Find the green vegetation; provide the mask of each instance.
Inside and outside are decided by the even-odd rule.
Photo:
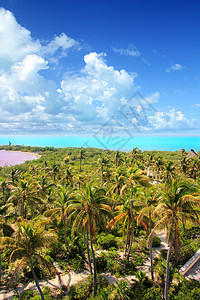
[[[178,272],[179,268],[199,249],[200,241],[199,216],[200,184],[200,158],[187,158],[186,152],[142,151],[136,148],[127,153],[123,152],[97,149],[62,148],[44,147],[1,146],[0,149],[37,152],[41,155],[40,159],[11,167],[0,167],[0,272],[1,284],[8,289],[15,290],[18,286],[34,280],[36,284],[39,294],[35,291],[26,291],[19,295],[15,295],[14,299],[153,299],[199,299],[200,284],[194,280],[186,281]],[[59,272],[67,273],[71,271],[80,272],[87,269],[91,276],[71,287],[64,286]],[[160,246],[161,240],[155,234],[161,228],[166,228],[169,247],[169,251],[161,250],[157,258],[153,260],[152,255],[154,248]],[[60,287],[56,289],[47,288],[41,289],[39,279],[54,278],[56,275],[59,279]],[[120,280],[115,284],[110,284],[100,274],[107,272]],[[150,257],[151,266],[149,275],[138,269]],[[127,275],[135,275],[132,283],[127,281]]]

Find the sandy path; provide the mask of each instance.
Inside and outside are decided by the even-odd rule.
[[[89,271],[85,271],[80,273],[71,272],[67,274],[61,274],[62,284],[63,284],[69,287],[70,286],[75,284],[80,281],[85,279],[90,273]],[[161,243],[160,247],[156,248],[153,253],[153,258],[157,257],[158,256],[161,249],[168,249],[168,246],[166,240],[166,235],[165,231],[161,231],[160,233],[156,234],[161,239]],[[137,278],[133,275],[129,275],[125,277],[121,278],[117,278],[113,275],[107,272],[108,273],[102,273],[101,275],[107,279],[110,284],[115,283],[119,280],[121,279],[125,279],[131,282],[131,281],[136,279]],[[40,286],[43,288],[44,286],[48,286],[51,288],[58,288],[59,286],[58,276],[57,275],[54,279],[48,280],[43,280],[39,281]],[[24,291],[29,289],[33,290],[37,290],[37,288],[34,282],[31,282],[21,287],[17,288],[17,291],[20,293]],[[145,262],[143,266],[137,268],[138,272],[140,269],[148,274],[146,275],[150,277],[150,270],[149,272],[150,264],[150,259],[148,258]],[[0,300],[7,299],[11,299],[14,294],[12,291],[8,292],[5,290],[0,290]],[[102,252],[99,250],[97,250],[98,253]]]
[[[153,259],[154,259],[159,256],[160,250],[164,249],[168,249],[168,245],[166,239],[166,233],[164,230],[160,232],[155,235],[158,236],[161,240],[161,245],[159,247],[155,248],[155,250],[153,252]],[[148,258],[145,262],[143,266],[137,268],[139,272],[139,270],[140,270],[144,272],[146,272],[147,276],[151,277],[150,268],[150,258]]]

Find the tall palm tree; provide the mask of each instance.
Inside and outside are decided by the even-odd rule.
[[[119,151],[118,149],[115,154],[115,163],[116,167],[120,167],[119,166],[123,161],[123,159],[120,152]]]
[[[81,190],[77,191],[75,199],[70,201],[68,209],[70,216],[73,220],[72,234],[76,229],[82,228],[86,232],[87,242],[87,249],[88,259],[90,266],[90,272],[92,273],[91,261],[89,251],[89,239],[90,241],[90,245],[92,253],[93,262],[94,282],[94,293],[96,296],[96,283],[97,279],[95,255],[93,247],[93,237],[95,236],[98,225],[105,224],[106,221],[105,216],[110,215],[111,211],[109,204],[109,200],[105,196],[106,192],[105,189],[89,185],[87,185]]]
[[[156,179],[157,181],[160,180],[160,174],[163,169],[164,165],[164,158],[160,156],[156,158],[154,162],[155,167],[156,171]]]
[[[143,220],[145,216],[148,216],[149,222],[148,230],[149,234],[151,234],[152,228],[152,215],[154,210],[162,196],[161,195],[160,190],[158,190],[154,185],[147,190],[146,190],[144,194],[143,204],[143,208],[140,212],[138,219],[138,220],[139,225]],[[152,280],[154,279],[153,270],[153,266],[152,247],[152,239],[149,244],[150,265],[151,269],[151,276]]]
[[[85,152],[82,148],[79,152],[78,159],[79,157],[80,164],[79,171],[81,172],[82,171],[81,166],[82,168],[82,161],[85,157]]]
[[[116,212],[114,214],[114,218],[108,223],[107,228],[112,227],[119,222],[122,222],[123,226],[123,235],[124,235],[126,229],[126,240],[124,252],[124,257],[126,257],[129,259],[131,248],[131,241],[132,235],[131,237],[132,229],[131,225],[132,219],[132,217],[130,205],[130,201],[128,198],[123,201],[123,203],[115,207]],[[141,188],[135,187],[133,188],[134,200],[137,198],[137,201],[133,202],[132,206],[132,210],[134,221],[138,218],[140,209],[141,209],[141,205],[138,205],[138,198],[141,196],[142,192]],[[127,254],[127,250],[129,254],[128,253],[128,257]]]
[[[45,223],[38,221],[34,220],[30,221],[22,221],[17,223],[17,228],[11,237],[4,237],[0,238],[0,245],[1,251],[8,248],[10,252],[9,261],[16,260],[17,264],[13,273],[14,274],[20,269],[24,268],[26,265],[30,266],[35,283],[40,294],[42,300],[44,300],[44,296],[40,287],[39,282],[36,276],[34,268],[34,260],[38,261],[50,270],[56,272],[54,266],[45,259],[44,255],[50,244],[54,242],[57,236],[52,232],[45,230]]]
[[[103,169],[107,166],[109,166],[109,161],[108,157],[104,156],[102,156],[102,157],[98,159],[99,164],[100,162],[101,177],[101,183],[103,187],[104,179],[104,173],[105,169]]]
[[[55,199],[55,200],[53,203],[53,208],[48,209],[44,214],[46,216],[59,216],[60,221],[63,222],[64,232],[64,241],[66,250],[70,251],[69,250],[69,246],[68,246],[66,233],[67,229],[68,209],[69,201],[73,199],[72,190],[68,188],[66,188],[60,185],[58,185],[54,195]]]
[[[128,170],[127,175],[128,173],[128,178],[126,184],[122,187],[121,192],[121,197],[126,189],[127,190],[130,192],[130,204],[131,222],[131,237],[129,249],[127,257],[127,260],[129,260],[130,252],[132,247],[134,231],[134,223],[133,206],[133,202],[132,204],[133,199],[133,195],[136,195],[138,189],[133,187],[137,185],[148,186],[149,184],[149,179],[145,174],[144,176],[144,172],[136,167],[132,167]]]
[[[179,220],[182,214],[186,214],[194,220],[196,219],[197,212],[193,204],[200,200],[195,193],[197,189],[194,185],[187,181],[179,180],[173,180],[171,184],[167,186],[163,192],[163,197],[161,203],[156,207],[155,211],[161,218],[156,224],[154,228],[149,236],[148,241],[148,245],[156,229],[160,225],[164,225],[167,229],[168,236],[169,246],[167,257],[166,269],[165,288],[165,300],[168,300],[169,275],[169,269],[170,255],[173,246],[175,251],[176,257],[180,242],[179,229]]]

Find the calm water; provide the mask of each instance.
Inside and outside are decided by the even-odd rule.
[[[28,160],[33,160],[38,158],[34,155],[30,153],[20,152],[12,151],[8,151],[0,150],[0,166],[2,167],[6,166],[10,166],[14,165],[21,164]]]
[[[180,150],[183,148],[187,150],[194,149],[197,153],[200,149],[200,136],[143,136],[131,138],[126,137],[108,136],[90,136],[92,137],[84,136],[5,136],[0,137],[0,145],[8,145],[9,141],[10,141],[12,145],[40,146],[43,147],[49,146],[56,147],[94,147],[106,149],[123,150],[132,150],[135,146],[142,150],[162,150],[171,151]]]

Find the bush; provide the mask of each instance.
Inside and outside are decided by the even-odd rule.
[[[159,237],[155,236],[154,235],[152,242],[152,247],[155,248],[160,246],[161,244],[161,239]]]
[[[82,281],[78,282],[75,286],[71,286],[70,290],[69,291],[69,299],[73,300],[77,299],[81,300],[85,300],[89,299],[93,291],[93,276],[91,275],[85,280],[87,281]],[[108,281],[104,278],[102,276],[98,276],[97,281],[97,292],[101,291],[103,289],[108,286]]]
[[[117,276],[119,276],[127,274],[131,275],[135,273],[136,269],[135,263],[132,259],[128,262],[126,258],[125,259],[121,259],[118,254],[116,256],[116,251],[112,251],[114,252],[102,253],[96,258],[96,263],[97,271],[100,272],[104,272],[108,271],[112,274],[114,274]]]
[[[97,239],[97,244],[103,249],[107,250],[112,247],[117,248],[117,242],[115,236],[111,234],[107,234],[103,233],[99,235]]]
[[[134,261],[137,267],[138,266],[142,266],[143,265],[145,260],[142,255],[138,254],[140,255],[136,255],[138,256],[134,257]]]
[[[31,290],[25,290],[27,291],[23,291],[21,294],[13,296],[13,300],[27,300],[31,299],[34,295],[34,292]]]

